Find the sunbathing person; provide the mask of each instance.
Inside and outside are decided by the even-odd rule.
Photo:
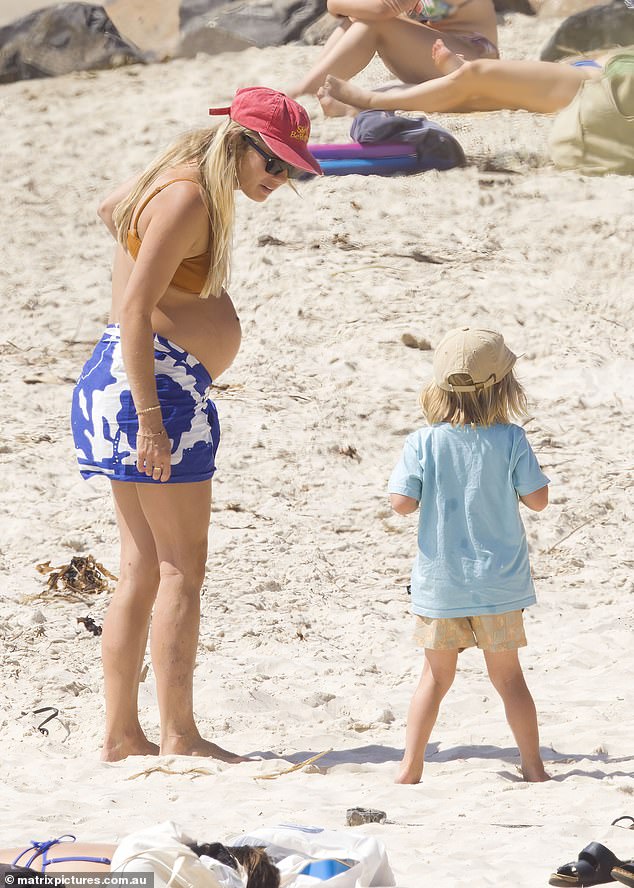
[[[539,113],[550,113],[560,111],[572,101],[584,81],[588,79],[598,79],[602,74],[602,65],[592,60],[583,60],[569,64],[538,61],[499,60],[485,59],[469,61],[452,51],[443,40],[437,39],[432,50],[433,60],[440,77],[417,85],[398,86],[377,90],[363,89],[329,74],[317,95],[326,116],[353,116],[365,109],[375,109],[446,113],[503,110],[524,110]]]
[[[418,83],[440,76],[431,58],[432,45],[441,33],[449,49],[469,59],[497,58],[497,26],[495,9],[492,0],[400,0],[328,0],[328,11],[340,18],[340,24],[328,39],[316,63],[304,77],[286,92],[293,97],[316,93],[328,73],[346,80],[363,70],[377,53],[391,73],[405,83]]]
[[[14,874],[88,872],[128,871],[116,857],[117,845],[110,843],[97,843],[75,842],[73,835],[65,835],[55,839],[39,842],[34,841],[26,848],[0,849],[0,877],[10,873]],[[199,878],[208,886],[221,883],[209,870],[202,870],[194,855],[199,858],[205,856],[213,859],[238,872],[243,888],[280,888],[280,872],[261,847],[247,846],[227,847],[220,843],[202,844],[189,841],[182,845],[182,854],[193,859],[198,868]],[[144,853],[129,861],[128,868],[141,872],[154,872],[156,878],[155,883],[158,888],[168,882],[169,856],[163,855],[159,861],[154,853],[162,849],[157,848],[143,861]],[[174,863],[178,862],[178,853],[174,858]],[[148,871],[148,860],[152,865]]]

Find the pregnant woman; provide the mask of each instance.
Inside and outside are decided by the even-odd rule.
[[[119,581],[104,622],[102,640],[106,717],[102,759],[108,761],[152,753],[209,756],[233,763],[244,760],[199,735],[193,712],[193,677],[199,630],[200,594],[205,570],[215,456],[220,434],[217,411],[209,396],[210,384],[233,362],[241,341],[240,322],[225,287],[228,276],[236,189],[260,204],[301,171],[320,174],[320,167],[307,149],[311,121],[303,108],[283,94],[263,87],[239,89],[230,107],[210,112],[229,116],[220,126],[185,134],[137,178],[124,184],[104,201],[98,213],[116,240],[110,322],[83,371],[73,393],[72,426],[81,475],[106,475],[110,480],[121,544]],[[152,615],[151,650],[160,714],[160,746],[149,741],[139,724],[137,695]]]

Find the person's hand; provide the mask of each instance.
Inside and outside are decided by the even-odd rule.
[[[145,474],[156,481],[167,482],[171,474],[171,442],[163,425],[157,429],[146,428],[141,426],[137,435],[137,468],[139,472]]]

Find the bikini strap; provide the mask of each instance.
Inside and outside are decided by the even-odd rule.
[[[195,180],[184,177],[180,177],[169,181],[155,188],[145,200],[141,204],[137,209],[132,221],[131,233],[138,238],[138,230],[137,226],[140,215],[149,203],[157,194],[170,185],[177,182],[186,181],[199,185]]]
[[[104,857],[75,856],[73,857],[59,857],[49,859],[47,864],[56,864],[68,862],[87,862],[98,863],[106,865],[111,865],[111,860]]]
[[[42,857],[42,870],[44,871],[49,862],[47,855],[48,850],[56,844],[61,844],[66,839],[70,839],[71,843],[77,839],[73,834],[65,834],[62,836],[41,842],[34,840],[31,841],[31,845],[19,854],[12,863],[13,866],[18,865],[20,860],[32,850],[33,853],[24,865],[28,868],[38,857]]]

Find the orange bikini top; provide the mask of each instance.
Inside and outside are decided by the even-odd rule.
[[[175,286],[186,291],[199,294],[202,290],[208,273],[211,261],[211,251],[207,251],[194,257],[185,258],[178,267],[172,279],[171,283]],[[127,234],[127,242],[128,252],[133,259],[137,258],[141,244],[141,239],[138,234],[137,226],[140,215],[149,202],[162,190],[175,182],[182,181],[195,181],[188,178],[177,178],[155,188],[143,202],[137,210],[130,229]]]

